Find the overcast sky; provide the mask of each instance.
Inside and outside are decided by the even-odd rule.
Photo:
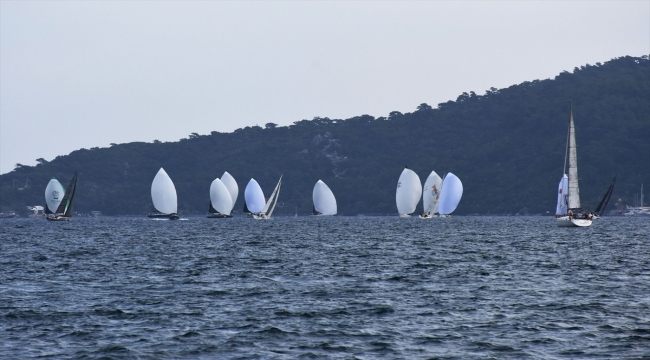
[[[0,1],[0,173],[10,172],[17,163],[34,166],[36,157],[49,160],[77,149],[137,141],[176,141],[194,132],[205,135],[212,131],[229,132],[241,127],[272,122],[283,125],[317,116],[343,119],[358,115],[386,116],[391,111],[411,112],[422,102],[435,106],[472,90],[481,95],[491,87],[499,88],[536,79],[551,78],[563,71],[625,55],[639,56],[650,53],[650,1],[517,2],[513,1],[351,2],[287,2],[61,1]]]

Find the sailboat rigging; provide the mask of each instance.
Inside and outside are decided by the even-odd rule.
[[[279,197],[282,179],[282,174],[273,192],[261,211],[257,212],[252,211],[253,215],[252,214],[253,218],[258,220],[265,219],[270,219],[276,205]]]

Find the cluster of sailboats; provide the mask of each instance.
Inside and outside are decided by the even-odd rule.
[[[234,207],[239,194],[239,188],[236,181],[232,175],[226,171],[221,177],[217,178],[210,184],[208,218],[231,218]],[[150,218],[165,218],[173,220],[179,219],[177,212],[177,197],[174,183],[162,167],[154,178],[151,188],[152,203],[156,211],[149,214]],[[260,185],[254,178],[250,179],[244,191],[244,207],[242,212],[255,219],[260,220],[270,219],[278,202],[282,183],[282,175],[269,198],[266,199]],[[326,216],[332,216],[337,214],[337,207],[336,200],[331,190],[321,179],[314,185],[313,196],[313,215]]]
[[[397,184],[396,195],[396,201],[398,212],[400,217],[409,217],[415,212],[421,196],[423,203],[423,211],[418,217],[425,219],[437,217],[449,217],[458,205],[461,199],[463,191],[463,187],[462,183],[458,177],[452,173],[447,173],[442,179],[434,170],[430,174],[422,187],[419,176],[412,170],[407,167],[405,167],[400,176]]]
[[[450,216],[460,202],[463,192],[462,181],[452,173],[448,173],[442,178],[432,170],[423,186],[418,175],[406,166],[398,180],[396,192],[396,205],[400,217],[409,217],[414,213],[421,198],[423,203],[423,212],[418,215],[421,219]],[[563,175],[558,186],[556,217],[560,226],[573,227],[586,227],[591,225],[593,220],[601,217],[611,197],[616,181],[616,176],[600,201],[595,211],[584,210],[581,206],[578,182],[578,173],[575,128],[572,111],[570,106],[568,131]],[[47,221],[66,221],[71,218],[77,185],[77,173],[75,172],[66,190],[54,177],[48,184],[45,191],[45,210]],[[226,171],[221,177],[213,180],[210,186],[208,218],[230,218],[239,193],[239,187],[233,176]],[[177,212],[177,196],[175,187],[171,179],[164,169],[160,168],[151,185],[151,195],[153,206],[157,210],[147,215],[152,218],[179,219]],[[282,175],[268,200],[257,181],[251,177],[244,191],[245,202],[243,212],[256,219],[270,219],[277,204],[282,184]],[[332,191],[322,180],[318,180],[314,186],[312,195],[313,205],[312,214],[318,216],[332,216],[337,214],[337,206],[336,199]]]

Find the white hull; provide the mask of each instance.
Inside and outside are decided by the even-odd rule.
[[[439,217],[437,215],[431,214],[420,214],[419,217],[421,219],[430,219],[435,217]]]
[[[399,214],[399,217],[402,218],[409,218],[412,216],[408,214]]]
[[[584,219],[575,219],[568,216],[564,216],[557,218],[558,224],[558,226],[563,227],[586,227],[591,226],[592,222],[592,220]]]
[[[252,214],[252,217],[257,220],[267,220],[271,217],[264,214]]]

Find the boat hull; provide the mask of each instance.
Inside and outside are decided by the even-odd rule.
[[[409,218],[412,216],[409,214],[399,214],[399,217],[402,218]]]
[[[558,224],[558,226],[563,227],[588,227],[592,225],[592,220],[588,219],[576,219],[568,216],[565,216],[557,218]]]
[[[419,217],[421,219],[430,219],[435,217],[439,217],[437,215],[433,214],[420,214]]]
[[[49,221],[69,221],[70,219],[70,217],[68,217],[60,215],[47,215],[46,218]]]
[[[227,215],[215,213],[207,215],[207,218],[231,218],[234,216],[230,215]]]
[[[147,215],[150,218],[162,218],[162,219],[166,218],[172,220],[177,220],[181,218],[175,213],[171,214],[159,213],[151,213]]]
[[[268,215],[264,214],[252,214],[252,217],[257,220],[267,220],[271,218]]]

